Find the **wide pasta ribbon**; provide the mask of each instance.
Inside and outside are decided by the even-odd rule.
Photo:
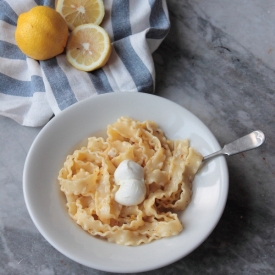
[[[183,228],[176,211],[184,210],[190,201],[192,193],[192,182],[202,160],[202,156],[189,146],[188,140],[176,141],[168,140],[154,122],[146,121],[142,123],[122,116],[114,123],[108,126],[107,139],[93,137],[89,138],[87,147],[83,147],[67,157],[63,167],[60,171],[58,178],[61,188],[65,195],[70,216],[84,229],[94,236],[100,236],[111,242],[126,245],[137,245],[151,242],[158,239],[178,234]],[[138,205],[130,206],[124,206],[115,201],[115,194],[119,187],[114,182],[114,173],[118,164],[127,159],[131,159],[144,167],[146,191],[145,200]]]

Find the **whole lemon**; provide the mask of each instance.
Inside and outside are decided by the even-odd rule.
[[[58,12],[51,8],[46,6],[36,6],[27,12],[20,14],[18,19],[17,26],[15,33],[15,39],[18,46],[23,53],[32,58],[38,60],[44,60],[49,59],[63,52],[66,46],[67,41],[68,37],[68,27],[64,19]]]

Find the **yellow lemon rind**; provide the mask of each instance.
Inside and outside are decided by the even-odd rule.
[[[22,52],[27,56],[36,60],[46,60],[54,57],[62,53],[65,49],[68,37],[68,27],[65,21],[61,15],[55,10],[49,7],[45,6],[36,6],[28,11],[19,15],[15,32],[15,40],[17,45]]]

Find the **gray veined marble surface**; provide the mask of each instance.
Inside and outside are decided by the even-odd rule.
[[[256,129],[260,129],[266,133],[266,143],[258,149],[227,158],[230,176],[230,186],[227,205],[219,223],[213,232],[202,245],[186,257],[166,267],[141,274],[260,274],[275,274],[275,121],[275,0],[207,0],[168,0],[171,24],[171,31],[160,47],[154,54],[156,70],[156,94],[174,101],[188,109],[200,118],[216,136],[221,145],[229,142]],[[70,260],[54,249],[38,232],[29,216],[23,199],[22,176],[25,158],[32,142],[41,129],[23,127],[8,118],[0,117],[0,271],[0,275],[15,275],[19,274],[36,275],[110,274],[85,267]]]

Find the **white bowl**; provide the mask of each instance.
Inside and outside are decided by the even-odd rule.
[[[95,238],[87,233],[70,218],[65,205],[65,200],[60,191],[57,176],[67,155],[82,144],[86,144],[87,138],[94,135],[98,136],[102,135],[106,136],[106,127],[122,116],[127,116],[141,121],[146,120],[152,120],[158,123],[168,138],[173,139],[189,139],[192,146],[204,156],[221,148],[211,131],[195,116],[187,110],[172,102],[157,96],[139,93],[111,93],[94,97],[80,102],[66,109],[49,122],[41,131],[33,143],[28,154],[24,168],[23,185],[24,195],[27,208],[34,223],[40,232],[49,243],[59,251],[74,261],[89,267],[104,271],[122,273],[147,271],[165,266],[178,260],[190,253],[206,239],[215,227],[221,216],[226,202],[228,191],[228,171],[225,158],[221,156],[207,162],[197,175],[193,183],[193,193],[192,200],[187,209],[178,215],[184,226],[183,230],[179,235],[155,241],[149,244],[133,247],[126,247]]]

